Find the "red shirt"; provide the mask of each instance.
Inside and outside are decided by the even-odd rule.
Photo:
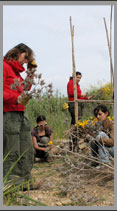
[[[3,62],[3,112],[16,111],[24,111],[25,107],[25,106],[22,105],[17,103],[17,99],[19,95],[23,92],[23,88],[22,85],[20,85],[19,90],[12,90],[11,88],[11,84],[14,84],[14,79],[19,79],[21,83],[23,80],[23,79],[20,74],[21,72],[25,71],[24,67],[18,62],[16,60],[12,61],[10,60],[8,61],[4,59]]]
[[[68,99],[70,101],[74,101],[74,92],[73,79],[70,79],[67,85],[67,89]],[[76,83],[77,87],[77,99],[83,99],[88,100],[88,97],[82,97],[81,95],[82,93],[79,85],[77,84]]]

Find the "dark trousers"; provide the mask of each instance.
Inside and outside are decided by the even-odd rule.
[[[40,158],[42,160],[47,160],[49,155],[48,152],[40,151],[42,150],[35,150],[35,157]]]
[[[74,125],[75,123],[75,111],[74,106],[75,108],[74,103],[75,102],[70,102],[68,103],[69,107],[68,110],[69,110],[71,117],[71,125]],[[79,118],[80,120],[83,115],[84,104],[82,103],[78,103],[78,120]]]
[[[40,160],[45,160],[46,161],[48,159],[49,153],[44,151],[39,150],[35,150],[35,157],[42,159]],[[39,141],[38,146],[45,148],[49,146],[48,145],[50,139],[46,136],[40,138],[40,143]]]
[[[90,144],[91,149],[92,151],[91,152],[93,157],[97,157],[98,153],[98,149],[99,143],[96,141],[92,141]]]

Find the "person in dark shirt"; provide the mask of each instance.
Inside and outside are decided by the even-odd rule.
[[[32,140],[35,151],[35,159],[36,157],[41,159],[41,161],[47,161],[49,156],[49,153],[47,153],[51,150],[53,142],[53,133],[52,129],[48,126],[46,121],[46,117],[42,115],[38,116],[36,120],[37,126],[33,129],[31,133],[32,137]]]

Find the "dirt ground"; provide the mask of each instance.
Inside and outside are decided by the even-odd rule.
[[[51,154],[50,161],[48,162],[40,162],[40,160],[35,161],[32,171],[32,175],[34,179],[34,184],[35,190],[31,190],[23,192],[23,194],[27,195],[35,200],[39,201],[47,206],[114,206],[114,175],[112,169],[102,165],[99,169],[94,167],[90,167],[90,160],[86,160],[87,153],[86,149],[80,150],[78,153],[79,154],[63,150],[68,148],[61,147],[54,147]],[[86,156],[84,157],[81,156]]]

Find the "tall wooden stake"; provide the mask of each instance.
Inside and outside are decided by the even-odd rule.
[[[113,8],[111,4],[111,8],[110,19],[110,53],[112,57],[112,10]],[[110,66],[111,72],[113,72],[111,75],[111,88],[112,96],[112,100],[115,100],[113,99],[114,89],[114,73],[111,66],[111,58],[110,60]],[[113,113],[113,117],[114,115],[114,103],[112,107]]]
[[[70,15],[70,24],[71,34],[72,48],[72,58],[73,72],[73,77],[74,91],[74,100],[75,114],[75,123],[78,124],[78,102],[76,102],[77,98],[77,93],[76,80],[76,76],[75,65],[74,50],[74,25],[72,28],[72,19]]]
[[[110,52],[112,58],[112,6],[111,4],[111,8],[110,19]],[[111,73],[111,87],[113,93],[113,88],[114,80],[113,82],[114,78],[113,80],[113,76]],[[112,68],[111,65],[111,60],[110,63],[110,70]],[[113,94],[112,92],[112,97],[113,99]],[[112,69],[111,72],[113,71]]]
[[[107,39],[108,46],[110,59],[110,68],[111,82],[111,95],[113,99],[113,79],[114,81],[113,77],[114,79],[113,70],[112,58],[110,45],[109,40],[107,27],[105,18],[103,18],[104,20],[105,27]]]
[[[111,6],[110,21],[110,43],[109,40],[107,26],[105,18],[103,18],[104,20],[105,27],[107,39],[108,46],[110,59],[110,69],[111,83],[111,97],[113,101],[113,97],[114,83],[114,74],[112,60],[112,52],[111,54],[112,50],[112,45],[111,47],[112,39],[112,4]],[[112,106],[113,114],[114,116],[114,105]]]

